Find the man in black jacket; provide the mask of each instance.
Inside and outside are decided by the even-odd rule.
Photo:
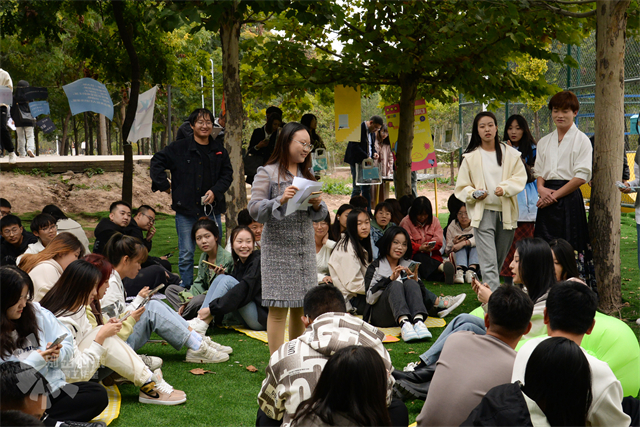
[[[172,208],[176,213],[176,226],[179,242],[179,268],[184,287],[190,287],[193,280],[193,258],[196,244],[191,238],[191,229],[199,217],[206,216],[217,221],[220,230],[222,230],[221,216],[226,210],[225,194],[233,179],[233,171],[228,153],[219,139],[214,139],[211,135],[214,124],[213,114],[208,109],[197,109],[189,117],[189,122],[194,133],[190,137],[172,142],[169,146],[154,155],[151,161],[150,170],[153,191],[164,191],[172,194]],[[171,171],[171,181],[167,176],[165,170]]]
[[[369,205],[369,210],[371,210],[371,196],[368,186],[360,186],[356,185],[356,164],[361,164],[362,161],[368,158],[377,159],[378,155],[375,149],[375,134],[384,124],[382,117],[374,115],[368,121],[364,121],[361,125],[361,134],[359,143],[349,142],[345,153],[344,162],[350,164],[353,184],[352,196],[362,195],[367,198]]]
[[[0,229],[3,239],[0,248],[0,252],[1,256],[0,265],[16,265],[16,258],[25,252],[29,244],[35,243],[39,240],[33,234],[24,230],[20,218],[10,214],[3,217],[0,221]]]

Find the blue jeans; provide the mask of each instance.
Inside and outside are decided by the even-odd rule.
[[[460,314],[449,323],[433,345],[424,353],[419,357],[426,365],[433,365],[438,361],[446,340],[450,334],[460,331],[470,331],[475,333],[478,335],[486,335],[486,330],[484,320],[474,315],[466,314]]]
[[[182,286],[189,289],[193,282],[194,259],[194,255],[196,243],[191,236],[191,231],[193,226],[202,215],[187,215],[176,213],[175,220],[178,237],[179,253],[179,271],[182,281]],[[210,215],[209,218],[216,221],[218,225],[221,240],[222,236],[221,214],[215,214],[215,216]]]
[[[216,277],[211,284],[208,290],[204,301],[201,308],[209,307],[210,302],[223,296],[239,283],[235,278],[229,275],[224,274]],[[250,302],[242,307],[238,308],[237,312],[250,329],[258,331],[265,330],[258,320],[258,311],[255,302]]]
[[[132,333],[126,341],[135,351],[141,348],[149,339],[152,333],[156,332],[161,338],[165,340],[177,350],[180,350],[186,343],[191,333],[188,328],[188,323],[165,303],[155,300],[150,300],[145,307],[146,309],[139,320],[135,325]]]
[[[371,195],[370,186],[362,186],[356,185],[356,164],[351,164],[350,166],[352,177],[352,184],[353,188],[351,197],[362,195],[367,199],[368,203],[368,211],[371,211]]]
[[[479,264],[477,251],[477,247],[464,247],[455,253],[455,260],[457,266],[461,266],[468,267],[472,265],[477,265]]]

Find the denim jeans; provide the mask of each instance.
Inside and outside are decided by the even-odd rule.
[[[165,340],[177,350],[180,350],[186,343],[191,333],[188,328],[188,323],[166,304],[160,301],[154,300],[150,300],[145,307],[146,309],[139,320],[135,325],[132,333],[126,341],[136,351],[145,344],[149,339],[152,333],[156,332],[161,338]]]
[[[421,360],[428,365],[432,365],[437,362],[444,346],[447,337],[453,333],[460,331],[470,331],[475,333],[478,335],[486,335],[486,330],[484,320],[474,315],[466,314],[460,314],[449,323],[433,345],[424,353],[420,357]]]
[[[211,284],[208,290],[204,301],[201,308],[209,307],[210,302],[223,296],[239,283],[235,278],[229,275],[224,274],[216,277]],[[237,312],[241,316],[243,320],[250,329],[259,331],[265,328],[258,322],[258,311],[255,302],[250,302],[242,307],[238,308]]]
[[[179,271],[182,281],[182,286],[189,289],[193,282],[194,259],[194,255],[196,243],[191,236],[191,232],[193,225],[197,222],[198,218],[205,215],[187,215],[176,213],[175,220],[178,237],[179,253]],[[221,214],[215,214],[215,216],[210,215],[209,218],[217,222],[220,234],[220,238],[222,238],[222,233]]]
[[[464,247],[455,253],[455,260],[457,266],[461,266],[468,267],[472,265],[477,265],[479,264],[477,251],[477,247]]]

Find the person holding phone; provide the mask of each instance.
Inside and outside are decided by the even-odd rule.
[[[92,378],[101,365],[111,369],[140,388],[139,403],[163,405],[176,405],[186,402],[186,393],[176,390],[165,381],[159,368],[153,372],[145,364],[138,354],[117,335],[123,325],[120,320],[113,318],[101,326],[93,327],[88,319],[87,312],[88,306],[100,293],[104,294],[109,285],[107,281],[103,281],[100,270],[87,260],[76,260],[70,264],[57,282],[42,299],[41,305],[51,311],[70,332],[73,340],[74,352],[72,359],[61,368],[69,380],[84,381]],[[140,309],[132,316],[138,320],[145,309]]]
[[[49,383],[51,394],[49,400],[48,416],[44,421],[44,425],[53,427],[64,421],[75,421],[78,427],[89,426],[89,421],[99,415],[109,403],[107,393],[102,385],[83,381],[68,384],[61,367],[69,363],[73,357],[74,351],[73,339],[68,329],[58,321],[50,311],[33,301],[34,290],[31,278],[23,271],[14,266],[2,266],[0,270],[0,307],[0,343],[1,347],[0,362],[19,361],[31,366],[43,375]],[[66,334],[61,343],[51,348],[52,342]]]
[[[379,257],[368,266],[365,277],[365,283],[367,306],[363,318],[367,322],[378,327],[394,327],[400,324],[402,338],[405,342],[410,340],[431,338],[432,335],[424,323],[431,308],[440,309],[439,317],[444,317],[464,301],[466,294],[461,294],[455,297],[438,297],[418,282],[418,264],[411,260],[411,242],[408,232],[400,226],[392,226],[384,234],[378,243],[379,249]]]
[[[471,139],[463,157],[454,193],[459,200],[465,203],[471,224],[474,229],[480,268],[483,277],[493,290],[500,286],[499,271],[510,249],[519,216],[519,211],[517,195],[524,189],[527,181],[527,173],[519,151],[502,142],[497,133],[497,119],[493,113],[487,111],[477,114],[473,122]]]
[[[459,206],[457,211],[452,211],[451,214],[454,218],[447,228],[445,255],[449,255],[453,254],[455,260],[456,272],[452,282],[456,284],[471,283],[474,272],[477,276],[478,270],[478,257],[474,234],[474,229],[471,225],[466,206],[466,205]]]
[[[420,277],[425,280],[436,281],[443,281],[446,277],[453,277],[454,272],[452,268],[449,272],[444,270],[443,260],[440,250],[444,245],[443,231],[438,218],[433,216],[432,205],[430,201],[427,197],[422,196],[417,198],[413,201],[410,209],[408,215],[403,218],[399,225],[408,231],[411,241],[411,246],[414,260],[420,262],[419,273]]]

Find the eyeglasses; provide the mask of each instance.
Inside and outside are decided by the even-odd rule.
[[[15,228],[8,229],[10,228],[4,228],[6,229],[2,230],[2,234],[7,235],[5,236],[17,235],[21,234],[21,232],[20,228],[15,227]]]
[[[151,224],[154,224],[156,220],[155,219],[155,218],[145,214],[141,212],[139,213],[141,214],[147,218]]]
[[[459,216],[468,217],[468,216],[467,212],[458,212],[457,216]]]
[[[292,140],[300,144],[305,150],[309,151],[313,150],[314,146],[313,144],[309,143],[304,143],[300,141],[296,140]]]
[[[212,122],[210,121],[198,121],[197,120],[196,125],[201,126],[211,126],[212,124]]]

